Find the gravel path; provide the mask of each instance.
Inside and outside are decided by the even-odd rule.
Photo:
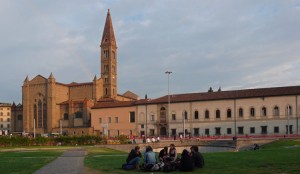
[[[73,149],[65,152],[59,157],[55,160],[43,167],[34,173],[35,174],[83,174],[84,172],[84,158],[86,154],[86,151],[83,149]]]

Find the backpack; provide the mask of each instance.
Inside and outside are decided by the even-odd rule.
[[[131,170],[135,168],[136,167],[132,164],[129,164],[125,163],[123,164],[122,165],[122,169],[127,170]]]
[[[153,166],[155,165],[153,164],[146,164],[144,167],[144,171],[149,172],[151,171]]]

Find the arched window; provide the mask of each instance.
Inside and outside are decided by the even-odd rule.
[[[289,104],[287,107],[287,113],[290,117],[292,114],[292,108]]]
[[[7,116],[10,116],[10,112],[7,112]]]
[[[231,118],[232,116],[232,114],[231,109],[227,109],[227,118]]]
[[[254,117],[255,115],[255,110],[252,106],[250,109],[250,116]]]
[[[199,119],[199,112],[196,110],[194,113],[194,119]]]
[[[241,108],[239,108],[239,117],[243,117],[243,109]]]
[[[275,116],[279,116],[279,107],[277,106],[275,106],[273,110],[273,115]]]
[[[47,129],[47,106],[45,102],[43,105],[43,128],[46,129]]]
[[[43,112],[42,107],[42,102],[40,99],[38,102],[38,112],[37,110],[38,115],[37,126],[38,128],[42,128],[43,118],[43,117],[42,113],[43,115],[42,110]]]
[[[218,108],[216,111],[216,119],[220,119],[220,110]]]
[[[163,106],[160,110],[160,122],[161,122],[165,123],[166,121],[166,108],[164,107]]]
[[[206,110],[205,113],[205,119],[209,119],[209,110]]]
[[[261,114],[261,116],[267,116],[267,111],[266,107],[262,107]]]

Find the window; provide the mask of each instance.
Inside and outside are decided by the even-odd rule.
[[[166,111],[165,107],[162,107],[160,110],[160,120],[158,120],[162,123],[165,123],[166,121]]]
[[[172,116],[172,120],[176,120],[176,114],[173,113]]]
[[[277,106],[275,106],[273,112],[274,117],[275,116],[279,116],[279,107]]]
[[[7,124],[7,128],[10,128],[10,124]]]
[[[231,109],[227,109],[227,118],[231,118],[232,116],[232,114]]]
[[[152,113],[150,116],[150,120],[153,121],[154,121],[154,115]]]
[[[227,128],[227,134],[232,134],[232,129],[231,128]]]
[[[150,136],[154,136],[155,134],[155,130],[154,129],[150,129]]]
[[[173,136],[177,134],[176,131],[176,129],[171,129],[171,133]]]
[[[108,117],[108,123],[111,123],[111,117]]]
[[[292,127],[293,129],[293,125],[289,125],[289,134],[292,134],[293,132]],[[286,135],[288,132],[288,125],[286,125]]]
[[[253,117],[255,116],[255,110],[252,106],[250,109],[250,116]]]
[[[10,112],[7,112],[7,116],[10,116]]]
[[[261,111],[261,116],[267,116],[267,111],[266,107],[263,107]]]
[[[75,114],[75,118],[82,118],[82,112],[81,111],[77,111]]]
[[[104,58],[109,58],[109,50],[104,50]]]
[[[3,124],[1,124],[0,127],[3,128]]]
[[[200,112],[196,111],[194,113],[194,119],[199,119],[199,113]]]
[[[118,123],[118,117],[115,117],[115,123]]]
[[[216,110],[216,119],[220,119],[220,110]]]
[[[195,136],[199,136],[199,128],[194,128],[194,134]]]
[[[207,109],[205,112],[205,119],[209,119],[209,111]]]
[[[267,126],[261,126],[261,134],[267,134]]]
[[[255,134],[255,127],[250,127],[250,134]]]
[[[17,118],[19,120],[23,120],[23,119],[22,115],[18,115]]]
[[[279,128],[280,127],[276,126],[274,128],[274,133],[279,133]]]
[[[221,135],[221,128],[220,127],[216,127],[215,130],[215,135]]]
[[[135,112],[130,112],[130,123],[134,123],[135,121]]]
[[[183,113],[185,121],[186,119],[187,121],[188,117],[187,111],[184,111]]]
[[[104,72],[109,72],[109,65],[104,65]]]
[[[205,135],[209,136],[209,129],[205,129]]]
[[[1,118],[0,121],[3,122],[3,118]]]
[[[287,108],[287,112],[290,117],[292,114],[292,107],[289,105]]]
[[[244,133],[244,127],[238,127],[238,134],[243,135]]]
[[[69,120],[69,116],[68,113],[64,113],[63,118],[65,120]]]
[[[144,128],[144,124],[141,124],[141,128]]]
[[[7,118],[7,122],[10,122],[10,118]]]
[[[3,116],[3,112],[2,113],[1,111],[0,116]]]
[[[102,118],[99,118],[99,123],[102,123]]]
[[[243,117],[243,109],[241,108],[239,108],[239,117]]]

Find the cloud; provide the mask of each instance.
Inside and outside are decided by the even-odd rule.
[[[182,93],[206,91],[211,86],[216,90],[220,85],[223,90],[271,86],[300,85],[300,79],[296,76],[299,72],[300,38],[299,32],[300,24],[300,18],[299,1],[245,1],[229,0],[225,2],[221,1],[200,1],[196,0],[182,1],[160,0],[146,1],[132,0],[128,1],[110,0],[99,1],[93,0],[87,2],[82,0],[68,1],[42,1],[31,0],[24,2],[0,1],[0,19],[1,23],[0,34],[1,39],[0,44],[1,59],[6,61],[0,64],[1,73],[6,74],[3,78],[0,100],[4,102],[14,101],[21,102],[21,88],[23,81],[28,74],[31,79],[38,74],[48,77],[52,71],[57,81],[64,83],[91,81],[95,74],[100,77],[100,40],[102,35],[107,9],[110,9],[118,46],[118,84],[119,94],[130,90],[143,97],[146,92],[151,99],[167,94],[167,76],[163,73],[168,70],[173,72],[170,78],[170,93]]]

